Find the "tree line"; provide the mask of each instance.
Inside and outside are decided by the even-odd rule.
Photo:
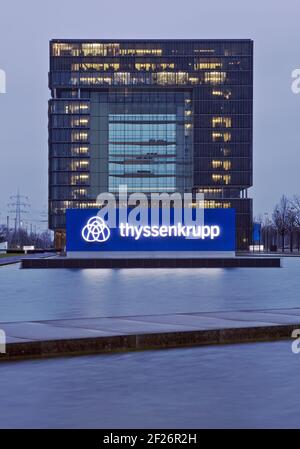
[[[291,252],[295,251],[300,251],[300,196],[294,195],[291,199],[283,195],[275,206],[271,218],[259,216],[253,221],[261,224],[260,242],[259,243],[264,245],[264,249],[268,251],[276,251],[280,248],[283,253],[286,249]]]
[[[48,230],[40,233],[36,232],[29,232],[25,229],[21,228],[16,230],[7,228],[6,226],[0,225],[0,242],[8,242],[8,249],[21,249],[25,246],[33,246],[38,249],[49,249],[53,247],[53,240],[51,234]]]

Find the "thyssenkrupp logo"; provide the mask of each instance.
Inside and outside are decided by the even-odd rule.
[[[104,242],[108,240],[110,236],[110,230],[106,224],[103,219],[98,216],[93,216],[95,217],[90,218],[87,223],[82,230],[82,235],[83,239],[87,242]]]

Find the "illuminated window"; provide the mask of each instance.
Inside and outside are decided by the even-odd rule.
[[[52,46],[52,55],[55,56],[80,56],[80,45],[78,44],[58,43],[54,43]]]
[[[87,160],[81,160],[77,161],[71,161],[71,171],[84,170],[88,170],[89,168],[89,161]]]
[[[225,184],[230,184],[231,182],[231,175],[224,175],[224,180]]]
[[[82,111],[86,111],[89,110],[89,104],[80,103],[79,105],[79,109],[82,113]]]
[[[217,116],[219,117],[213,117],[212,120],[212,127],[214,128],[221,127],[230,128],[231,126],[231,118],[229,117]]]
[[[176,82],[175,73],[169,72],[158,72],[157,75],[157,83],[160,84],[164,85],[167,84],[175,84]]]
[[[213,142],[224,141],[222,142],[227,142],[231,140],[231,133],[227,132],[212,132],[212,138]]]
[[[226,73],[224,72],[205,72],[204,77],[204,79],[205,83],[216,84],[220,84],[225,82],[226,78]]]
[[[221,169],[226,170],[224,171],[230,170],[231,166],[231,161],[226,160],[226,161],[217,160],[213,160],[212,163],[212,168],[215,169]]]
[[[64,113],[69,114],[88,113],[89,111],[89,105],[88,103],[84,103],[72,102],[68,104],[65,104],[64,109]]]
[[[88,139],[88,133],[86,132],[72,131],[71,136],[71,140],[72,142],[81,141],[87,141]]]
[[[212,179],[214,182],[223,184],[227,185],[231,183],[231,175],[216,174],[212,174]]]
[[[114,84],[130,84],[130,73],[128,72],[118,72],[114,74]]]
[[[106,44],[100,43],[82,43],[82,54],[85,56],[115,56],[119,55],[119,44],[111,43]]]
[[[214,53],[215,51],[214,49],[210,49],[206,48],[208,49],[194,49],[194,51],[195,53],[208,54]]]
[[[231,95],[231,92],[228,90],[223,90],[213,89],[212,94],[213,96],[217,96],[222,97],[226,99],[230,99]]]
[[[79,79],[80,84],[84,84],[88,85],[95,84],[104,84],[111,85],[112,83],[112,77],[107,75],[105,76],[99,76],[96,75],[92,76],[80,76]],[[77,82],[77,78],[72,78],[71,76],[71,82],[72,84],[76,84]]]
[[[214,169],[221,168],[222,166],[222,161],[218,160],[213,160],[212,162],[212,166]]]
[[[191,84],[195,84],[199,83],[199,78],[197,77],[189,77],[189,81]]]
[[[231,169],[231,161],[230,161],[226,160],[228,161],[223,161],[223,169],[226,170],[226,171]]]
[[[135,49],[135,53],[133,54],[140,55],[160,55],[162,54],[162,50],[160,49]]]
[[[161,56],[162,54],[162,49],[136,49],[134,48],[130,49],[122,48],[124,49],[120,49],[120,55],[134,55],[141,56],[148,55]]]
[[[231,203],[229,202],[222,202],[213,200],[207,201],[205,199],[204,204],[204,208],[212,208],[210,209],[219,208],[229,208],[231,207]]]
[[[168,85],[177,84],[187,84],[189,79],[188,77],[188,73],[184,72],[157,72],[156,77],[157,75],[157,84],[161,84],[165,85],[170,84]]]
[[[78,189],[72,189],[72,198],[74,199],[78,199],[87,197],[87,189],[85,188],[82,188]]]
[[[71,178],[71,185],[85,185],[89,184],[89,175],[87,174],[79,174],[75,175],[72,175]]]
[[[212,180],[215,182],[221,182],[223,180],[223,176],[220,174],[212,174]]]
[[[158,64],[150,63],[135,63],[135,69],[139,71],[146,71],[165,70],[173,69],[175,68],[175,64],[173,63],[162,63]]]
[[[73,128],[80,127],[88,127],[89,125],[89,118],[85,117],[81,117],[79,118],[73,118],[71,121],[71,127],[75,127]]]
[[[197,191],[198,193],[209,194],[220,194],[222,193],[222,189],[209,188],[205,188],[203,189],[198,189]]]
[[[222,68],[222,63],[219,61],[215,62],[205,61],[199,61],[194,64],[194,70],[212,69],[218,69]]]
[[[72,64],[71,69],[73,71],[115,71],[119,70],[121,64],[117,63],[101,63],[103,64],[97,63],[83,63],[81,64]]]
[[[155,70],[155,64],[145,63],[136,63],[135,66],[136,70],[143,71]]]
[[[177,80],[177,84],[186,84],[188,80],[188,73],[184,72],[178,72],[176,76]]]
[[[71,152],[72,156],[83,155],[87,155],[89,151],[89,147],[87,146],[72,146],[71,148]]]
[[[175,68],[175,64],[173,63],[160,63],[162,64],[157,64],[158,68],[162,70],[174,69]]]

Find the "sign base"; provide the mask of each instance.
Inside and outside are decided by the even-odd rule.
[[[235,257],[235,251],[179,251],[181,252],[168,251],[107,251],[91,252],[87,251],[71,251],[67,253],[67,257],[70,258],[105,259],[179,259],[188,259],[211,258],[231,258]]]

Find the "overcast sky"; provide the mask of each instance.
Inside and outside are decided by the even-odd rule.
[[[40,210],[47,205],[47,132],[48,68],[49,64],[48,43],[51,38],[230,38],[252,38],[254,42],[254,185],[250,192],[254,199],[255,214],[269,212],[282,193],[289,195],[300,192],[300,96],[291,92],[291,71],[300,67],[300,0],[275,1],[271,0],[244,2],[237,0],[215,0],[211,2],[200,0],[179,1],[175,0],[118,0],[108,1],[94,0],[8,1],[0,0],[0,67],[7,73],[7,93],[0,96],[0,149],[1,153],[0,172],[0,223],[6,218],[8,199],[18,188],[29,197],[33,209]]]

